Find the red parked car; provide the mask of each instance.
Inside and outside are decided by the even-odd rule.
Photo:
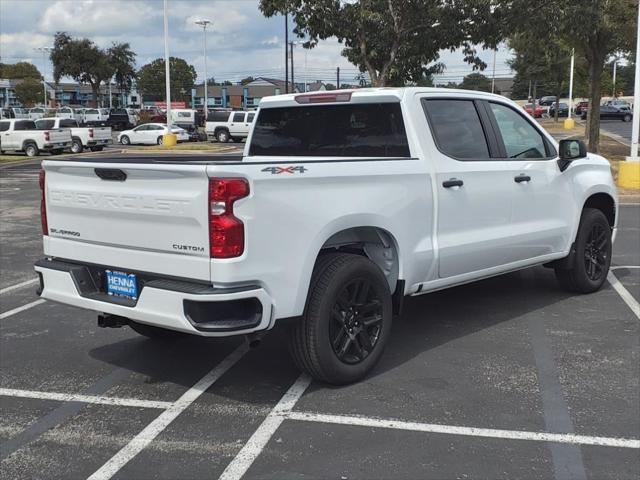
[[[534,118],[541,118],[545,110],[544,108],[538,105],[536,105],[535,112],[533,115]],[[522,108],[530,115],[532,115],[532,104],[527,104]]]
[[[576,115],[580,115],[587,112],[589,107],[589,102],[587,101],[582,101],[577,103],[574,110]]]

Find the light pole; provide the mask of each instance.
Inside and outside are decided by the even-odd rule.
[[[168,30],[168,11],[167,0],[164,0],[164,46],[165,68],[166,106],[167,123],[168,131],[168,136],[172,134],[171,115],[171,105],[170,82],[170,64]]]
[[[208,25],[211,24],[211,21],[204,19],[195,22],[195,24],[203,27],[204,45],[204,107],[203,111],[205,120],[205,122],[208,115],[208,88],[207,81],[208,77],[207,70],[207,41],[206,30]]]
[[[491,92],[493,95],[495,88],[495,77],[496,63],[497,45],[493,52],[493,68],[492,77]]]
[[[47,94],[46,87],[45,75],[46,65],[46,54],[52,51],[54,49],[51,47],[36,47],[38,48],[34,48],[34,50],[42,52],[43,60],[43,70],[42,74],[43,84],[43,107],[47,108],[46,107]]]
[[[572,116],[573,100],[573,91],[574,69],[574,59],[575,53],[573,48],[572,50],[570,64],[570,73],[569,96],[569,107],[568,116],[569,120]]]

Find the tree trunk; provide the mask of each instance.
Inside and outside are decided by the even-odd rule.
[[[93,99],[92,103],[93,103],[92,107],[95,108],[99,108],[98,101],[99,87],[100,83],[95,84],[91,84],[92,89],[92,93]]]
[[[561,89],[559,86],[555,94],[556,99],[556,103],[554,113],[554,121],[557,123],[559,120],[559,107],[560,101]]]
[[[604,60],[598,53],[594,53],[588,57],[589,83],[589,99],[590,103],[587,115],[587,122],[585,128],[585,137],[587,138],[589,151],[597,154],[599,149],[600,117],[601,85],[602,75],[602,68]]]

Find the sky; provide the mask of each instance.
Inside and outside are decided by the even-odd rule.
[[[38,47],[52,46],[55,31],[65,31],[74,37],[87,37],[103,48],[114,42],[128,42],[136,53],[138,67],[164,55],[163,0],[0,0],[0,61],[7,63],[22,61],[32,62],[42,71],[46,62],[45,76],[50,81],[52,68],[49,61],[43,62],[42,54],[33,50]],[[204,76],[203,30],[193,22],[204,18],[213,22],[207,29],[207,77],[236,82],[248,76],[284,78],[284,17],[265,18],[258,9],[258,0],[169,0],[169,55],[183,58],[195,67],[200,82]],[[294,54],[296,82],[320,80],[335,82],[336,67],[341,67],[341,82],[353,82],[358,69],[341,56],[342,47],[336,39],[328,39],[310,51],[296,46]],[[472,69],[464,63],[461,52],[442,51],[441,58],[447,68],[437,82],[458,81]],[[497,54],[496,77],[510,76],[510,71],[505,62],[511,56],[506,48],[500,47]],[[480,49],[480,57],[489,65],[484,74],[491,77],[493,52]]]

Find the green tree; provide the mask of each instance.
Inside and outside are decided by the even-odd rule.
[[[240,81],[240,84],[243,85],[247,85],[247,84],[252,82],[255,80],[252,76],[248,76]]]
[[[88,39],[74,39],[64,32],[57,32],[54,38],[54,47],[50,57],[53,63],[54,69],[53,74],[55,82],[59,82],[62,77],[67,76],[78,82],[88,84],[92,87],[94,105],[97,105],[99,89],[101,84],[115,77],[117,83],[126,90],[130,88],[135,72],[134,68],[135,54],[131,51],[128,43],[115,43],[109,48],[105,50],[100,48]]]
[[[470,90],[489,92],[491,91],[491,80],[484,75],[476,72],[477,73],[472,73],[464,77],[461,83],[456,87],[461,89]]]
[[[495,0],[491,2],[493,7],[493,20],[486,23],[484,18],[480,18],[479,30],[485,29],[487,41],[494,42],[496,37],[509,38],[518,33],[529,34],[532,41],[542,51],[548,48],[548,37],[556,37],[585,61],[588,80],[588,96],[590,104],[585,132],[591,151],[597,152],[599,147],[600,120],[599,116],[602,93],[603,68],[606,60],[614,53],[629,52],[633,47],[637,26],[636,22],[638,5],[637,0],[546,0],[542,2],[533,2],[529,0]],[[542,28],[545,35],[540,35]]]
[[[165,59],[159,58],[144,66],[138,71],[137,80],[138,89],[146,96],[153,97],[157,99],[162,99],[166,96],[165,75]],[[194,87],[196,78],[196,69],[182,58],[170,57],[170,87],[172,99],[184,99],[186,95],[190,96],[191,89]]]
[[[14,64],[6,64],[0,63],[0,78],[13,79],[33,78],[38,79],[42,79],[42,76],[38,69],[32,64],[28,62],[18,62]]]
[[[25,107],[32,107],[38,103],[42,103],[44,94],[41,80],[34,78],[25,78],[15,86],[15,92],[17,100]]]
[[[440,50],[463,47],[464,59],[482,69],[486,65],[477,58],[473,45],[481,32],[477,28],[479,24],[493,25],[490,2],[483,0],[466,0],[462,2],[453,2],[449,0],[358,0],[347,2],[336,0],[260,0],[260,9],[268,17],[278,14],[292,13],[296,26],[294,32],[301,38],[306,38],[305,48],[313,48],[319,41],[335,36],[345,47],[341,53],[363,72],[367,72],[373,86],[384,86],[393,83],[417,82],[435,72],[429,66],[438,60]],[[482,37],[491,44],[487,29]]]

